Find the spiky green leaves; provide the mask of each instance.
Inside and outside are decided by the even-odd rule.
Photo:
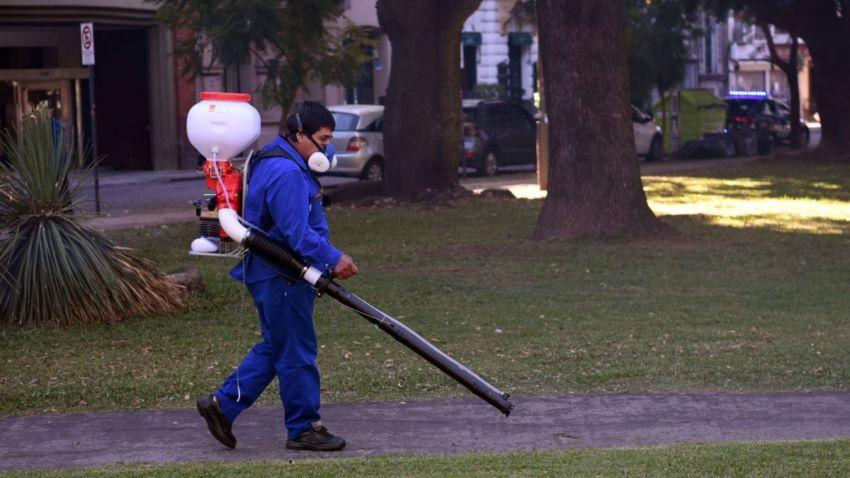
[[[31,325],[53,324],[66,326],[94,322],[114,322],[128,315],[164,312],[183,305],[183,288],[165,279],[152,265],[128,250],[118,247],[102,235],[80,224],[73,212],[91,167],[84,169],[71,181],[70,174],[75,159],[61,124],[53,120],[43,108],[24,121],[19,135],[5,132],[3,141],[10,164],[0,166],[0,324]]]

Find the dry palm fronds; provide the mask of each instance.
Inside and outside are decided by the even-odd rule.
[[[65,141],[64,132],[49,116],[46,110],[40,110],[25,121],[19,138],[6,131],[4,142],[10,165],[0,165],[0,253],[0,324],[37,325],[46,324],[69,325],[94,322],[113,322],[130,315],[165,312],[183,306],[184,288],[169,281],[150,263],[126,249],[118,247],[101,234],[80,224],[72,212],[90,168],[78,175],[76,181],[69,181],[69,173],[75,160]]]

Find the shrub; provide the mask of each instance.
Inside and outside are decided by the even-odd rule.
[[[94,165],[83,169],[71,179],[70,173],[76,159],[66,140],[65,130],[52,120],[46,109],[40,109],[25,120],[17,135],[8,130],[2,137],[9,163],[0,165],[0,325],[71,325],[96,322],[114,322],[129,315],[165,312],[183,306],[184,288],[167,280],[153,265],[130,250],[117,246],[104,236],[80,223],[80,217],[72,212],[80,206],[79,197]]]

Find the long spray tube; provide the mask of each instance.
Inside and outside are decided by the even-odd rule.
[[[317,269],[306,264],[287,247],[271,238],[259,229],[247,229],[241,224],[235,210],[224,208],[218,211],[220,222],[226,233],[253,253],[293,271],[297,271],[298,275],[319,290],[354,310],[363,317],[431,363],[507,416],[514,407],[507,393],[502,392],[470,370],[446,354],[401,322],[376,308],[324,275]]]

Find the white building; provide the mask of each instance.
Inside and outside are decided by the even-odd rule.
[[[689,47],[691,57],[683,84],[683,88],[703,88],[712,90],[718,97],[723,97],[731,90],[764,91],[777,100],[790,104],[790,92],[785,74],[770,62],[770,53],[766,39],[761,28],[743,21],[731,14],[721,21],[703,14],[700,18],[703,35],[691,41]],[[802,117],[810,119],[817,110],[811,91],[812,61],[805,44],[801,40],[799,46],[798,75]],[[788,58],[792,39],[788,33],[771,26],[771,31],[777,50],[782,58]]]
[[[462,69],[464,97],[474,97],[493,89],[499,84],[504,97],[513,100],[530,102],[536,89],[536,68],[538,44],[533,20],[524,19],[518,0],[484,0],[477,11],[470,16],[464,24],[462,36]]]
[[[173,55],[173,32],[156,19],[156,5],[142,0],[0,0],[0,130],[17,127],[24,116],[35,107],[47,103],[79,146],[87,143],[91,137],[89,86],[89,70],[81,64],[81,22],[93,22],[94,32],[96,102],[97,150],[105,167],[136,169],[170,169],[189,165],[179,161],[179,120],[177,110],[177,95],[181,84]]]
[[[516,0],[483,0],[479,8],[465,21],[461,37],[461,62],[464,97],[493,97],[499,90],[503,97],[530,105],[536,88],[537,37],[532,19],[527,19]],[[377,45],[370,52],[374,60],[364,65],[355,87],[343,88],[335,85],[311,87],[309,97],[328,105],[341,104],[384,104],[391,66],[391,45],[387,36],[381,32],[378,22],[375,0],[349,0],[344,3],[346,16],[356,24],[370,28]],[[198,90],[227,91],[253,91],[262,79],[264,73],[258,65],[252,65],[224,75],[220,68],[209,69],[198,81]],[[281,115],[280,108],[273,107],[261,110],[263,133],[259,141],[260,145],[276,136]],[[262,101],[254,101],[255,105],[260,106]],[[309,98],[302,95],[299,100]]]

